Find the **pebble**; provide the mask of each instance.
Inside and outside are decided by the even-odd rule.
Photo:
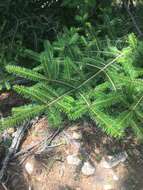
[[[111,169],[111,168],[115,167],[122,162],[125,162],[127,158],[127,156],[128,156],[126,152],[121,152],[123,153],[120,153],[114,156],[108,156],[108,160],[103,159],[102,162],[102,166],[107,169]]]
[[[32,174],[34,169],[34,167],[32,163],[31,162],[27,162],[25,165],[25,168],[28,174]]]
[[[76,166],[80,165],[81,161],[77,155],[73,154],[74,155],[68,155],[67,158],[67,163],[71,165],[76,165]]]
[[[81,170],[84,175],[89,176],[94,174],[95,170],[95,169],[89,162],[85,162]]]
[[[105,158],[103,161],[102,159],[102,167],[106,169],[111,169],[112,167],[110,164],[110,162],[109,164],[107,160],[106,162]]]
[[[113,176],[113,180],[118,181],[119,179],[119,178],[115,173]]]
[[[12,135],[15,131],[15,129],[11,127],[12,128],[8,128],[7,131],[9,135]]]
[[[81,140],[82,138],[82,137],[81,133],[75,132],[73,132],[72,136],[74,140]]]

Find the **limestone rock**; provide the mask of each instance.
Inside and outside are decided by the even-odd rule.
[[[89,162],[85,162],[81,170],[84,175],[89,176],[94,174],[95,170],[95,169]]]
[[[113,176],[113,180],[118,181],[119,179],[119,178],[115,173]]]
[[[77,155],[75,154],[71,155],[68,155],[67,158],[67,163],[71,165],[76,165],[76,166],[80,165],[81,161]]]
[[[114,167],[115,167],[122,162],[123,162],[127,159],[127,155],[128,156],[126,152],[121,152],[123,153],[120,153],[112,157],[110,155],[107,160],[103,159],[105,160],[102,160],[102,164],[104,168],[109,169],[113,168]]]
[[[28,162],[25,164],[25,168],[27,172],[27,173],[31,175],[33,173],[34,169],[34,164],[33,166],[32,162]]]
[[[8,128],[7,131],[9,135],[12,135],[15,131],[15,129],[11,127],[12,128]]]

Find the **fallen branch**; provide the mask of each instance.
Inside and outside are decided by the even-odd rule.
[[[0,171],[0,182],[3,182],[7,167],[10,160],[13,155],[17,152],[21,142],[25,134],[25,133],[27,130],[32,124],[28,122],[24,123],[21,127],[20,126],[17,130],[15,134],[15,136],[9,149],[8,153],[3,161],[1,170]]]
[[[41,151],[42,153],[43,149],[54,148],[54,145],[52,145],[50,146],[51,143],[55,137],[59,134],[60,130],[59,128],[58,130],[51,134],[45,139],[43,139],[33,145],[29,146],[29,147],[18,152],[13,155],[11,159],[14,159],[20,156],[22,156],[26,154],[30,155],[29,154],[31,153],[37,148],[41,147]],[[58,144],[57,146],[59,146]],[[56,145],[55,146],[56,148]]]
[[[4,190],[8,190],[8,189],[4,183],[2,183],[2,188],[3,186]]]

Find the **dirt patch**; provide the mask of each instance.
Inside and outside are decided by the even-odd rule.
[[[31,128],[27,137],[21,147],[21,150],[26,150],[29,146],[33,146],[39,142],[43,142],[30,152],[21,156],[16,160],[10,163],[7,173],[6,185],[9,190],[59,190],[142,190],[143,188],[142,174],[143,166],[142,146],[134,142],[129,139],[123,143],[119,141],[110,138],[103,134],[99,129],[92,125],[82,124],[71,126],[57,134],[50,145],[47,137],[52,135],[54,132],[49,129],[47,120],[43,118]],[[103,164],[107,157],[115,155],[124,151],[128,153],[127,161],[119,163],[116,167],[110,168],[105,168]],[[83,172],[83,166],[88,162],[92,168],[88,168],[87,174],[92,173],[91,175],[85,175]],[[70,161],[66,158],[72,158]]]

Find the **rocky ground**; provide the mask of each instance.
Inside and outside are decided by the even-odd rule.
[[[143,190],[143,158],[142,145],[141,145],[130,137],[123,141],[112,139],[103,134],[95,125],[84,122],[73,124],[69,124],[62,130],[53,130],[49,129],[48,123],[46,118],[41,118],[35,122],[22,143],[16,158],[10,161],[4,183],[0,185],[0,190]],[[14,135],[14,129],[10,129],[6,130],[1,138],[1,141],[5,140],[7,147],[1,146],[0,152],[1,152],[0,156],[1,164],[3,158],[6,154],[5,150],[9,145]]]

